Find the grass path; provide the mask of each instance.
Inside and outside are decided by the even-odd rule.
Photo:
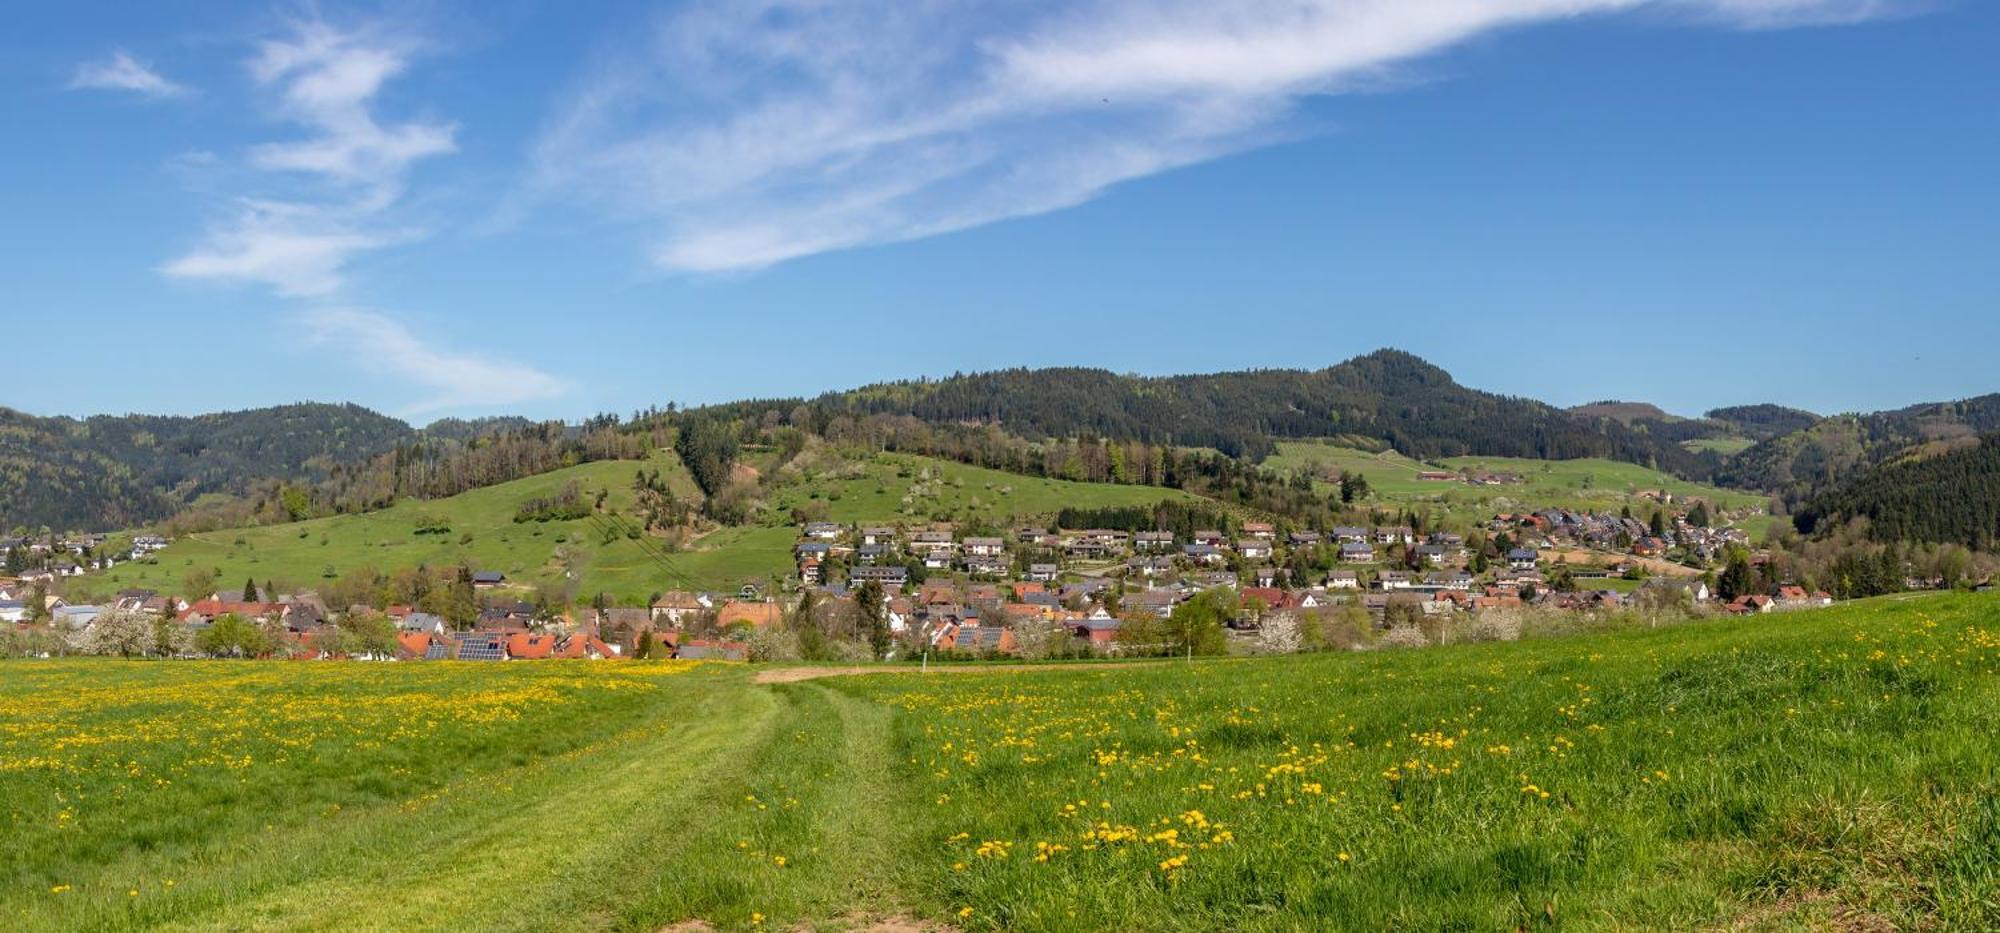
[[[724,930],[806,921],[856,928],[906,920],[910,907],[897,893],[912,841],[897,814],[908,808],[894,779],[889,708],[812,684],[753,685],[748,672],[730,672],[665,697],[639,723],[560,755],[465,778],[425,798],[339,814],[333,826],[309,832],[269,831],[218,849],[198,864],[148,868],[180,875],[177,896],[40,915],[18,929],[501,930],[654,930],[692,921]]]

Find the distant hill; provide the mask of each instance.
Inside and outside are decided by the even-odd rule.
[[[1706,413],[1705,418],[1726,424],[1742,435],[1755,440],[1761,440],[1805,430],[1821,420],[1820,416],[1804,410],[1766,403],[1712,409]]]
[[[1921,453],[1933,452],[1971,443],[1977,436],[2000,430],[2000,393],[1951,402],[1931,403],[1864,415],[1841,415],[1818,420],[1802,430],[1768,438],[1731,459],[1718,478],[1726,484],[1777,492],[1796,502],[1835,490],[1868,468]]]
[[[1481,455],[1557,459],[1600,457],[1648,465],[1697,479],[1713,472],[1719,459],[1680,448],[1677,441],[1632,429],[1614,419],[1581,417],[1538,401],[1484,392],[1458,385],[1446,371],[1402,351],[1382,350],[1320,370],[1260,370],[1200,375],[1144,377],[1086,368],[1020,369],[876,385],[824,395],[808,403],[823,422],[842,416],[901,415],[936,424],[987,424],[1030,439],[1087,436],[1215,449],[1230,455],[1260,459],[1273,450],[1273,439],[1342,436],[1377,440],[1415,458]]]
[[[8,526],[109,529],[162,519],[204,494],[238,492],[253,478],[278,477],[314,480],[326,477],[336,465],[366,461],[418,435],[408,424],[355,405],[303,404],[194,416],[105,415],[86,418],[39,417],[0,407],[0,522]]]
[[[1967,445],[1932,456],[1901,459],[1864,470],[1837,489],[1820,494],[1794,517],[1801,531],[1813,532],[1818,526],[1861,518],[1869,519],[1871,534],[1880,540],[1954,543],[1989,551],[2000,541],[2000,433],[1993,433]]]

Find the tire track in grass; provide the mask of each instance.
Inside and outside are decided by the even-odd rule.
[[[626,902],[659,868],[689,856],[694,836],[683,829],[687,813],[719,805],[712,789],[741,769],[775,722],[776,704],[738,678],[688,685],[697,692],[685,702],[665,703],[655,722],[610,738],[585,754],[549,759],[466,784],[437,805],[408,813],[390,807],[337,833],[265,854],[270,860],[230,879],[237,890],[220,892],[209,908],[181,918],[174,928],[326,930],[387,929],[589,929],[616,926],[617,905]]]
[[[889,739],[889,709],[815,684],[775,684],[767,691],[782,707],[767,742],[730,786],[728,806],[699,816],[707,831],[689,850],[704,856],[662,876],[652,893],[627,916],[624,926],[637,930],[696,923],[731,929],[825,923],[838,927],[865,927],[900,917],[913,907],[902,886],[911,848],[907,793],[892,777],[893,751]]]

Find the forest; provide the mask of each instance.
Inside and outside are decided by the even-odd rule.
[[[1895,462],[1870,470],[1837,490],[1820,495],[1794,515],[1794,523],[1802,532],[1811,533],[1824,526],[1865,518],[1871,536],[1877,540],[1960,544],[1978,550],[1992,550],[2000,533],[2000,433],[1986,434],[1976,445],[1925,458]]]

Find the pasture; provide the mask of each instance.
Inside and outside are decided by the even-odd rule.
[[[1500,511],[1523,511],[1549,507],[1616,512],[1628,505],[1636,515],[1647,515],[1658,505],[1640,493],[1663,492],[1682,498],[1699,497],[1725,510],[1760,511],[1767,505],[1765,496],[1685,481],[1645,466],[1602,459],[1552,460],[1494,457],[1457,457],[1426,464],[1391,450],[1378,452],[1314,441],[1279,441],[1278,452],[1264,461],[1265,468],[1284,473],[1303,470],[1322,475],[1353,471],[1366,477],[1375,497],[1370,501],[1385,508],[1427,511],[1446,522],[1463,525],[1485,520]],[[1464,470],[1515,474],[1521,482],[1474,487],[1463,482],[1418,479],[1421,470]],[[1756,538],[1768,528],[1758,515],[1744,520]],[[1331,493],[1334,484],[1319,481],[1315,487]]]
[[[1051,514],[1068,504],[1082,507],[1143,504],[1189,496],[1176,490],[1032,478],[933,459],[890,454],[848,458],[829,451],[813,458],[816,467],[781,472],[756,523],[719,529],[696,539],[670,559],[678,578],[670,580],[643,547],[589,519],[514,522],[516,511],[528,499],[552,496],[574,482],[588,498],[604,490],[606,509],[630,514],[636,498],[631,484],[636,470],[658,470],[678,497],[699,497],[691,479],[671,451],[659,451],[648,461],[604,461],[579,465],[434,501],[405,500],[379,511],[267,526],[207,532],[180,537],[151,561],[128,563],[71,583],[73,593],[101,595],[136,586],[180,593],[190,571],[213,570],[225,589],[247,578],[305,590],[362,566],[386,572],[420,565],[498,570],[517,583],[577,581],[577,593],[607,592],[627,603],[642,603],[658,591],[679,587],[723,590],[793,572],[794,510],[804,505],[835,521],[920,524],[936,520],[1000,522]]]
[[[0,795],[8,809],[0,871],[0,913],[14,929],[260,928],[647,929],[695,920],[723,929],[902,922],[970,929],[1994,928],[2000,905],[2000,603],[1987,594],[1890,599],[1770,617],[1411,651],[919,674],[913,671],[762,683],[743,665],[625,662],[512,664],[42,661],[0,666]]]

